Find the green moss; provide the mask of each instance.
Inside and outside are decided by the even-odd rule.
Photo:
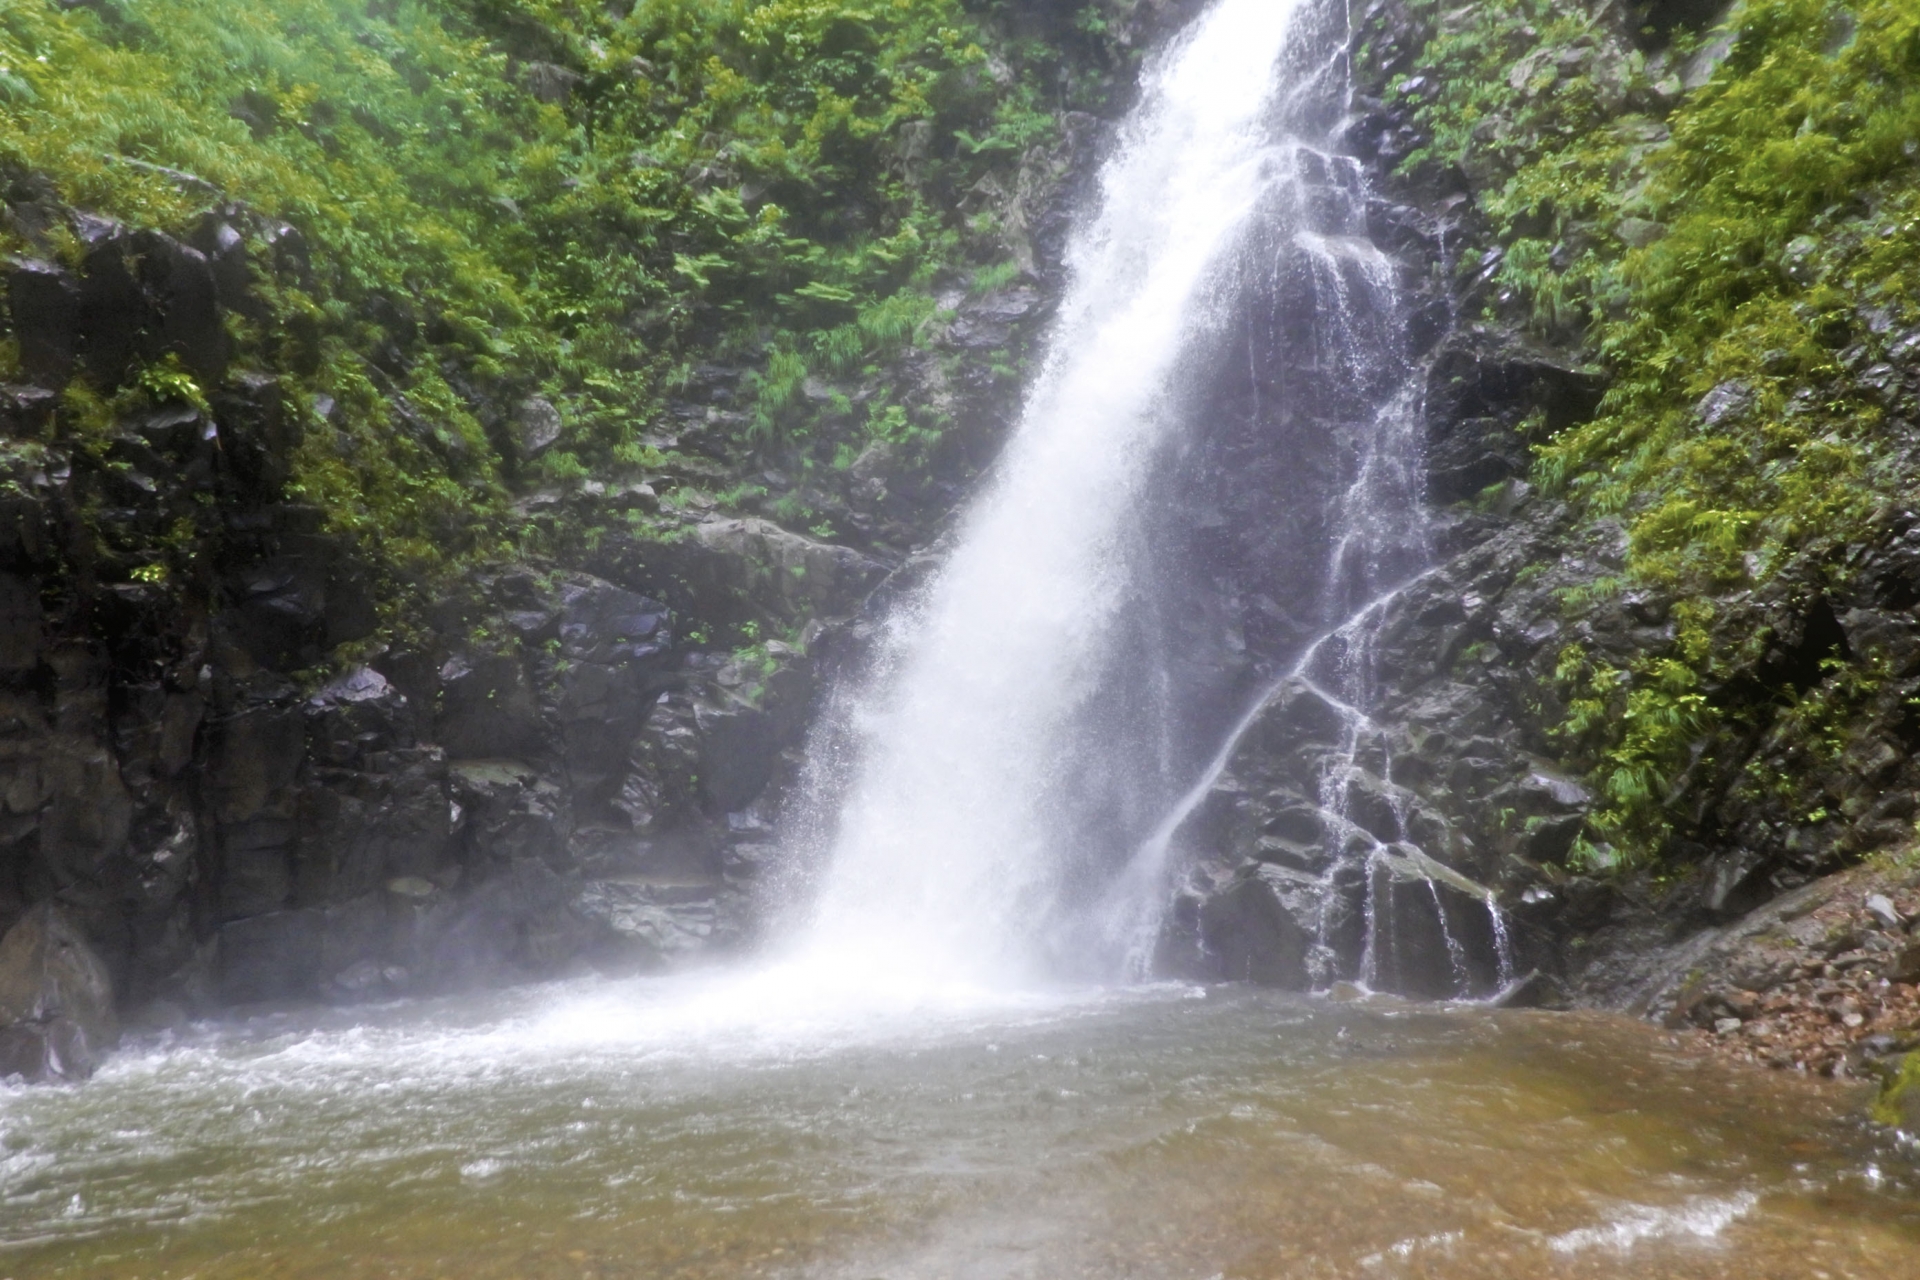
[[[1902,1060],[1899,1070],[1885,1080],[1872,1109],[1873,1118],[1880,1123],[1894,1127],[1913,1129],[1920,1118],[1920,1053],[1908,1053]]]
[[[1856,375],[1882,355],[1882,336],[1920,323],[1920,186],[1912,140],[1920,135],[1920,12],[1900,0],[1749,0],[1736,11],[1732,52],[1707,84],[1667,109],[1677,83],[1655,86],[1641,54],[1615,52],[1596,31],[1603,14],[1537,0],[1457,9],[1420,3],[1437,32],[1414,73],[1397,82],[1433,139],[1408,165],[1455,164],[1467,170],[1503,248],[1491,307],[1549,332],[1580,337],[1613,378],[1594,420],[1564,432],[1540,448],[1535,479],[1590,520],[1616,519],[1628,532],[1626,578],[1679,599],[1670,646],[1617,667],[1584,659],[1561,662],[1562,740],[1591,763],[1602,797],[1595,833],[1636,863],[1658,855],[1671,829],[1674,786],[1714,740],[1777,718],[1796,749],[1830,756],[1844,746],[1844,721],[1874,690],[1872,672],[1832,673],[1820,689],[1776,692],[1777,708],[1718,706],[1703,691],[1750,660],[1767,637],[1719,635],[1715,599],[1763,586],[1791,564],[1834,586],[1845,570],[1828,550],[1862,542],[1907,484],[1899,444],[1885,428],[1886,411]],[[1562,599],[1574,617],[1598,603],[1608,583]]]

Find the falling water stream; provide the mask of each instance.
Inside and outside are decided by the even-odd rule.
[[[1272,192],[1292,189],[1294,158],[1269,136],[1281,54],[1298,0],[1225,0],[1156,66],[1101,183],[1101,210],[1072,243],[1069,287],[1048,359],[997,472],[962,526],[949,559],[920,596],[895,612],[874,690],[861,702],[855,777],[833,807],[825,883],[803,926],[805,963],[866,974],[877,964],[930,977],[1029,978],[1047,924],[1073,909],[1063,893],[1076,842],[1070,781],[1081,756],[1102,755],[1123,769],[1129,731],[1086,719],[1111,672],[1145,683],[1160,672],[1125,669],[1115,619],[1150,589],[1151,561],[1127,534],[1148,482],[1182,418],[1172,402],[1183,356],[1222,327],[1237,297],[1230,274]]]
[[[1221,0],[1153,63],[1070,254],[1071,286],[1021,424],[935,575],[889,619],[872,671],[823,733],[793,839],[801,898],[768,954],[730,969],[235,1019],[132,1042],[83,1088],[0,1088],[0,1277],[697,1278],[1254,1278],[1920,1277],[1920,1201],[1910,1152],[1848,1119],[1858,1099],[1795,1078],[1747,1074],[1688,1057],[1660,1032],[1625,1020],[1143,981],[1179,855],[1175,837],[1280,678],[1312,681],[1360,739],[1372,695],[1369,643],[1382,603],[1426,564],[1418,488],[1419,410],[1390,263],[1366,240],[1364,181],[1336,144],[1344,102],[1345,11],[1320,0]],[[1160,486],[1210,422],[1210,364],[1261,298],[1310,304],[1267,307],[1273,344],[1298,353],[1285,376],[1249,375],[1257,422],[1311,393],[1337,464],[1298,496],[1316,505],[1285,637],[1203,736],[1170,730],[1188,693],[1168,659],[1187,569],[1152,529]],[[1345,803],[1338,759],[1321,788],[1330,812]]]

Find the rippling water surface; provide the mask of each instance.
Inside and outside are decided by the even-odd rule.
[[[1920,1198],[1906,1157],[1846,1121],[1855,1098],[1791,1079],[1740,1072],[1677,1054],[1656,1031],[1610,1018],[1303,1000],[1238,989],[1161,988],[1003,996],[960,988],[840,1002],[802,977],[777,973],[549,987],[461,1002],[403,1004],[361,1015],[284,1015],[198,1031],[121,1054],[87,1087],[0,1092],[0,1275],[99,1277],[1194,1277],[1920,1277]]]

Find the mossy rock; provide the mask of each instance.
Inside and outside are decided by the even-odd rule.
[[[1897,1069],[1886,1078],[1872,1109],[1873,1118],[1881,1123],[1913,1132],[1920,1131],[1920,1052],[1910,1052],[1901,1059]]]

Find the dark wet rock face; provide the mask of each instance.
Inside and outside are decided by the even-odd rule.
[[[1259,296],[1210,391],[1209,422],[1247,425],[1212,428],[1179,465],[1218,495],[1211,523],[1200,513],[1193,595],[1215,604],[1229,637],[1206,732],[1216,744],[1248,701],[1263,698],[1208,794],[1173,837],[1183,887],[1160,946],[1161,968],[1185,975],[1317,987],[1351,979],[1418,997],[1485,996],[1545,965],[1534,998],[1551,986],[1559,935],[1535,919],[1536,866],[1565,859],[1592,801],[1557,764],[1534,711],[1519,717],[1530,675],[1502,676],[1504,660],[1543,653],[1560,625],[1554,590],[1605,571],[1595,560],[1570,564],[1558,579],[1504,602],[1500,592],[1566,527],[1525,485],[1535,443],[1592,415],[1605,386],[1577,352],[1481,316],[1488,275],[1467,265],[1486,239],[1461,174],[1395,175],[1394,166],[1416,143],[1412,122],[1381,103],[1385,84],[1357,83],[1337,142],[1368,169],[1368,182],[1341,188],[1336,162],[1320,162],[1327,191],[1317,210],[1362,200],[1344,234],[1365,233],[1397,271],[1394,357],[1349,386],[1323,385],[1328,360],[1313,360],[1308,320],[1334,300],[1302,298],[1283,273]],[[1397,392],[1409,396],[1423,435],[1406,453],[1414,474],[1398,493],[1352,491],[1369,434],[1384,430],[1382,409]],[[1396,75],[1426,36],[1390,3],[1362,14],[1376,71]],[[1347,501],[1374,501],[1361,539],[1380,542],[1364,573],[1326,563]],[[1353,631],[1322,640],[1375,594],[1405,583]],[[1308,652],[1320,653],[1304,676],[1279,679]],[[1431,521],[1404,510],[1425,502]]]
[[[734,811],[747,809],[778,776],[803,730],[813,687],[806,660],[789,646],[769,645],[751,667],[678,649],[670,611],[650,598],[582,574],[543,576],[516,570],[479,582],[465,606],[490,635],[520,639],[513,648],[391,658],[348,670],[305,696],[212,631],[198,655],[136,690],[117,686],[112,664],[71,646],[53,653],[15,633],[9,669],[52,676],[51,688],[13,693],[5,746],[9,900],[70,899],[124,991],[188,1006],[302,998],[349,1000],[558,973],[582,964],[659,965],[740,936],[738,871]]]
[[[797,647],[767,642],[748,661],[688,646],[663,593],[732,610],[734,618],[796,626],[854,608],[885,570],[867,557],[752,520],[684,540],[691,553],[620,564],[627,585],[545,566],[503,565],[477,575],[419,630],[425,646],[380,652],[317,683],[307,673],[377,626],[373,576],[350,542],[327,531],[321,514],[282,497],[298,423],[274,380],[235,373],[210,396],[210,411],[182,406],[129,421],[109,447],[110,467],[48,447],[6,452],[0,521],[0,926],[53,910],[96,959],[124,1006],[206,1011],[225,1004],[296,999],[348,1001],[557,974],[582,966],[660,966],[741,938],[744,892],[764,861],[765,821],[743,816],[788,775],[814,689],[811,663]],[[81,1074],[105,1040],[38,1014],[16,1018],[8,1050],[22,1074]],[[212,493],[222,514],[196,546],[203,575],[127,579],[127,568],[159,557],[152,540],[197,518],[198,494]],[[5,401],[26,435],[40,420],[45,392],[9,387]],[[79,507],[117,502],[99,542],[72,518]],[[81,356],[112,354],[83,316]],[[124,287],[145,290],[142,260],[127,256]],[[169,299],[177,314],[197,296],[182,284]],[[172,263],[198,280],[192,256]]]
[[[1198,931],[1214,970],[1208,977],[1246,981],[1287,990],[1306,990],[1313,982],[1307,964],[1318,913],[1303,912],[1298,899],[1312,894],[1317,882],[1281,866],[1259,865],[1244,868],[1230,883],[1207,896],[1197,912]]]
[[[42,904],[21,917],[0,940],[0,1078],[16,1076],[29,1081],[86,1079],[119,1035],[111,975],[74,922],[53,904]]]
[[[1426,378],[1428,501],[1444,506],[1474,498],[1496,483],[1524,477],[1531,465],[1530,445],[1558,430],[1590,418],[1604,388],[1601,378],[1563,353],[1551,351],[1515,335],[1476,325],[1451,335],[1431,359]]]
[[[19,341],[22,372],[55,388],[65,383],[77,359],[81,296],[79,284],[69,272],[46,262],[17,259],[8,270],[7,303]]]
[[[4,294],[22,380],[0,389],[0,930],[40,931],[88,962],[121,1007],[159,1022],[251,1002],[364,1000],[599,968],[659,968],[736,946],[751,931],[745,903],[769,863],[777,795],[792,777],[816,688],[815,662],[802,643],[855,612],[891,570],[888,559],[759,517],[685,509],[681,537],[629,539],[623,519],[577,557],[597,574],[552,563],[487,565],[412,623],[407,646],[378,645],[387,570],[288,488],[308,424],[335,411],[325,396],[297,404],[283,379],[230,364],[229,320],[269,321],[257,282],[310,283],[314,268],[300,232],[235,204],[212,207],[185,240],[66,209],[48,193],[40,211],[75,234],[75,264],[23,258],[5,264]],[[34,1078],[85,1075],[112,1034],[45,1001],[5,1016],[4,1069]],[[155,367],[191,375],[196,393],[127,411],[85,450],[55,439],[55,415],[70,378],[108,394]],[[552,401],[515,391],[479,411],[509,468],[553,449],[569,427]],[[663,509],[652,483],[526,494],[524,515],[556,526]],[[404,371],[419,327],[406,300],[375,297],[365,310],[387,339],[366,357],[378,378]],[[1025,342],[1049,305],[1039,284],[1019,284],[961,312]],[[960,499],[957,487],[883,495],[893,536]],[[738,388],[747,368],[705,369],[713,388]],[[795,636],[713,652],[717,636]],[[726,458],[697,480],[713,485],[743,460]]]

